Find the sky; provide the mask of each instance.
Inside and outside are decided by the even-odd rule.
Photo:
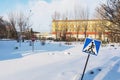
[[[93,17],[93,13],[95,12],[94,10],[102,1],[103,3],[107,0],[0,0],[0,16],[3,16],[3,18],[7,19],[7,17],[8,13],[17,11],[21,11],[25,13],[27,15],[25,16],[30,16],[32,27],[34,31],[43,32],[50,32],[51,30],[52,15],[53,15],[55,11],[59,12],[61,15],[62,13],[62,15],[67,13],[69,15],[68,13],[74,12],[73,10],[75,6],[75,5],[79,5],[82,8],[88,7],[89,11],[89,14],[92,19]]]

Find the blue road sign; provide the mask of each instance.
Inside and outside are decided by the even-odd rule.
[[[93,54],[93,55],[97,55],[98,54],[101,43],[101,41],[92,39],[90,38],[86,38],[85,43],[84,41],[84,46],[82,51],[86,53]]]

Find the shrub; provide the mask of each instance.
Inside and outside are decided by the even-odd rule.
[[[41,41],[41,45],[45,45],[45,41]]]

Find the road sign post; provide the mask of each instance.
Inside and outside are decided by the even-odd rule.
[[[32,50],[34,53],[34,40],[32,43]]]
[[[36,38],[32,37],[32,51],[34,51],[34,43],[35,39]]]
[[[81,79],[82,80],[83,80],[83,79],[87,65],[89,60],[90,54],[95,55],[97,56],[101,43],[101,41],[88,38],[87,37],[84,43],[84,46],[82,51],[86,53],[88,53],[88,55],[85,65]]]
[[[89,53],[85,64],[85,66],[83,72],[81,79],[82,80],[83,80],[83,79],[85,72],[87,65],[90,55]]]

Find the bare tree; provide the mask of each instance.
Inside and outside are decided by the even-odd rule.
[[[74,14],[76,22],[75,21],[76,25],[75,23],[76,31],[76,37],[77,35],[76,41],[78,41],[79,33],[80,29],[80,25],[78,25],[79,22],[77,21],[81,19],[80,12],[81,14],[81,9],[79,5],[75,5],[74,8]]]
[[[16,24],[17,23],[16,19],[17,21],[16,17],[16,13],[12,12],[8,14],[8,17],[10,25],[9,26],[11,27],[11,31],[10,31],[13,38],[18,39],[16,27],[17,27]]]
[[[120,0],[107,0],[107,3],[106,4],[104,3],[100,5],[101,6],[97,8],[97,12],[101,15],[102,18],[112,23],[113,24],[107,25],[106,24],[104,25],[106,29],[110,31],[112,36],[111,35],[112,39],[114,36],[114,40],[113,38],[112,41],[117,42],[119,42],[120,36]]]
[[[1,16],[0,17],[0,38],[6,38],[7,34],[7,29],[6,28],[5,21],[3,20]]]
[[[63,26],[62,31],[62,40],[66,41],[68,38],[67,38],[68,26],[68,21],[67,23],[68,19],[67,16],[65,20],[62,21],[64,21],[63,24],[62,28]]]
[[[28,35],[30,39],[29,32],[30,34],[30,26],[31,28],[32,24],[30,24],[29,20],[30,16],[29,15],[27,16],[22,12],[14,13],[16,12],[10,12],[8,15],[9,22],[12,29],[11,28],[11,33],[13,36],[13,37],[17,39],[21,37],[20,36],[24,35],[25,36],[27,37]],[[18,33],[19,33],[19,34],[18,35]]]
[[[82,27],[84,27],[84,34],[86,39],[87,35],[87,31],[88,21],[89,15],[88,10],[89,12],[88,8],[84,8],[77,4],[76,4],[74,8],[74,14],[76,22],[76,27],[77,39],[76,40],[78,41],[79,34],[81,26]],[[79,20],[81,20],[85,21],[83,22]],[[79,25],[78,26],[78,24],[79,24]]]
[[[70,13],[69,15],[67,10],[66,12],[62,14],[62,18],[63,22],[61,34],[62,36],[61,35],[62,39],[62,40],[66,41],[70,41],[69,40],[71,37],[70,27],[69,22],[68,23],[70,16],[71,18],[71,14]]]
[[[58,38],[58,21],[56,21],[60,19],[60,13],[55,11],[53,15],[52,14],[52,18],[55,24],[55,31],[56,41]]]
[[[17,25],[19,26],[19,30],[20,32],[19,36],[23,38],[25,36],[25,32],[27,28],[26,29],[27,22],[26,24],[26,19],[27,19],[25,15],[21,12],[19,14],[18,12],[17,21]]]
[[[87,30],[89,17],[89,11],[87,7],[86,9],[84,9],[82,10],[80,16],[81,14],[81,19],[83,20],[87,20],[83,23],[84,31],[84,35],[86,36],[84,36],[86,39],[87,35]]]

